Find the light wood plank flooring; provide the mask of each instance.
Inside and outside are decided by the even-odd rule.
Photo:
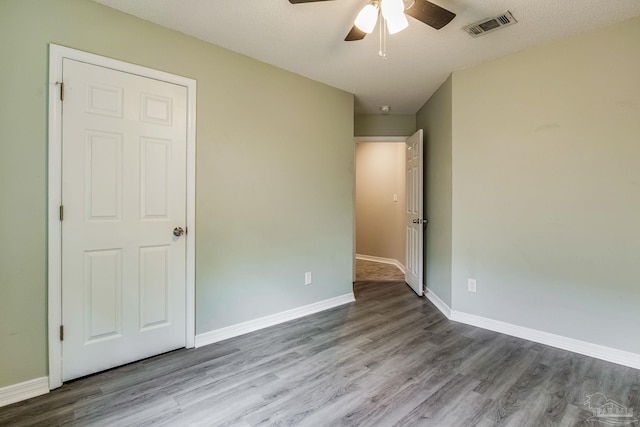
[[[69,383],[47,395],[0,408],[0,425],[21,426],[32,425],[125,426],[140,425],[267,426],[576,426],[601,425],[588,420],[594,415],[584,403],[589,395],[599,392],[622,405],[640,410],[640,371],[446,320],[425,298],[419,298],[402,282],[358,282],[355,286],[357,302],[195,350],[180,350],[125,366]]]

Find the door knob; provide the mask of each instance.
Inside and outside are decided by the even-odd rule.
[[[173,235],[177,237],[179,237],[186,233],[182,227],[175,227],[173,230]]]

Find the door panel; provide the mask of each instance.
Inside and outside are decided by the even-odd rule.
[[[171,158],[171,149],[172,141],[168,140],[148,138],[141,138],[141,192],[140,196],[141,206],[141,216],[143,220],[158,219],[168,219],[168,210],[170,198],[169,187],[170,180]]]
[[[405,282],[421,297],[423,293],[422,287],[423,279],[423,164],[423,131],[420,129],[407,140],[406,171],[407,175],[407,206],[405,215],[406,225],[406,251]]]
[[[96,250],[85,252],[84,275],[84,302],[85,344],[120,337],[122,329],[122,250]]]
[[[62,317],[65,333],[63,344],[63,381],[71,379],[185,346],[185,272],[186,236],[173,236],[172,229],[186,224],[186,116],[187,100],[185,87],[64,58],[65,98],[63,102],[62,173],[62,202],[64,206],[64,219],[62,223]]]
[[[103,132],[86,131],[85,170],[86,183],[84,196],[86,204],[86,218],[93,221],[106,220],[119,220],[121,216],[122,194],[122,135]]]
[[[169,246],[164,245],[162,246],[140,248],[140,306],[139,310],[140,316],[140,324],[141,330],[162,326],[166,326],[170,322],[169,313],[170,290],[168,273],[169,267],[168,263],[169,259]]]

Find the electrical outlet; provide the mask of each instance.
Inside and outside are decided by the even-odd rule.
[[[310,272],[306,272],[305,275],[305,285],[308,285],[312,284],[312,273]]]
[[[468,281],[468,291],[471,292],[476,292],[476,280],[474,279],[469,278]]]

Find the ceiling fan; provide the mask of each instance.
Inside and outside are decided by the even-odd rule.
[[[354,41],[363,39],[366,35],[372,32],[380,14],[385,21],[389,34],[393,34],[402,30],[408,26],[406,15],[410,16],[436,29],[440,29],[449,23],[456,15],[452,12],[441,7],[427,0],[370,0],[362,9],[356,18],[354,25],[347,35],[344,41]],[[296,4],[323,1],[328,0],[288,0],[292,4]]]

